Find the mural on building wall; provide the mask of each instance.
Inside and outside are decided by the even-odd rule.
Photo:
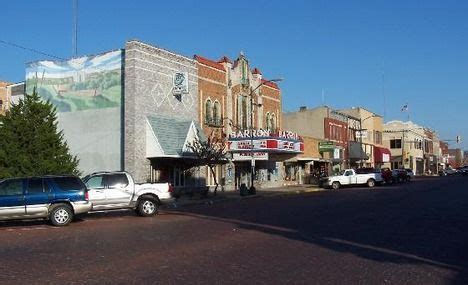
[[[31,94],[35,86],[39,95],[46,100],[48,100],[57,107],[57,112],[66,112],[115,107],[121,106],[121,92],[122,84],[121,80],[122,54],[121,50],[117,50],[94,56],[86,56],[63,61],[39,61],[28,64],[26,71],[26,90],[27,94]]]

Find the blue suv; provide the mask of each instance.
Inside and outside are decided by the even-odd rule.
[[[73,219],[74,215],[85,213],[91,209],[92,203],[88,201],[88,196],[86,187],[79,177],[73,176],[45,176],[43,177],[19,178],[6,179],[0,181],[0,220],[43,218],[48,218],[51,223],[56,226],[64,226],[70,223]]]

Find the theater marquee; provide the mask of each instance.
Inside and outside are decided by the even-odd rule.
[[[255,130],[251,131],[247,130],[245,131],[235,132],[230,134],[228,141],[228,151],[235,152],[257,151],[261,152],[278,153],[301,153],[304,149],[304,144],[301,138],[296,133],[285,131],[281,131],[277,133],[272,133],[266,130]]]

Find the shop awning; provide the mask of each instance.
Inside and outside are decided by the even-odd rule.
[[[380,147],[374,146],[374,159],[375,163],[383,163],[390,162],[391,160],[391,152],[389,149]]]
[[[205,139],[204,133],[195,121],[179,119],[160,116],[148,116],[146,122],[146,157],[151,158],[160,157],[189,158],[194,156],[187,147],[188,143],[192,142],[199,137],[201,139]]]
[[[369,159],[368,155],[364,152],[362,148],[362,144],[358,142],[351,141],[350,143],[349,141],[349,158],[352,159],[366,160]]]

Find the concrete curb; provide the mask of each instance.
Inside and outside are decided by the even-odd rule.
[[[305,193],[319,192],[328,190],[322,188],[316,187],[304,187],[301,189],[287,189],[287,186],[284,190],[278,190],[266,192],[259,191],[254,195],[242,196],[238,195],[238,192],[229,192],[229,195],[217,194],[219,195],[214,197],[203,199],[183,199],[170,204],[166,204],[161,206],[162,209],[174,209],[192,206],[201,205],[211,205],[215,203],[234,201],[241,201],[247,199],[284,196],[297,195]]]

